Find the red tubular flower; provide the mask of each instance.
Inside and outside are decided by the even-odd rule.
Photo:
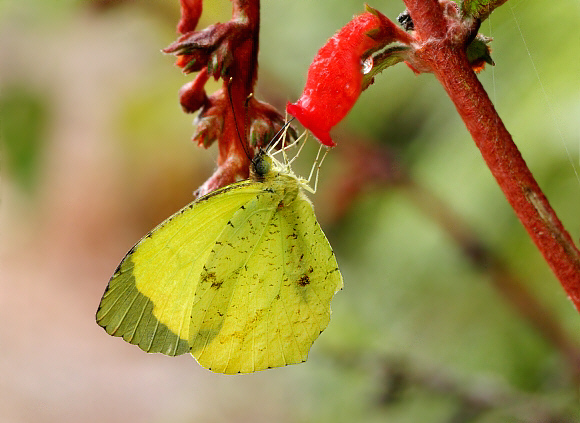
[[[287,103],[287,112],[295,117],[318,138],[321,143],[328,146],[335,146],[329,134],[330,129],[343,119],[354,105],[362,90],[362,61],[364,57],[389,43],[403,37],[405,42],[409,42],[409,36],[398,28],[387,18],[379,12],[369,8],[369,11],[355,17],[332,37],[319,51],[309,68],[307,80],[302,96],[296,103]]]

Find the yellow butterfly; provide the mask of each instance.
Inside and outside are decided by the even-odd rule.
[[[283,148],[284,165],[269,152],[261,150],[252,161],[250,178],[219,189],[194,201],[160,224],[142,239],[127,253],[110,280],[97,311],[97,321],[110,335],[118,336],[148,352],[158,352],[173,356],[190,352],[203,367],[219,373],[246,373],[306,361],[312,344],[329,323],[331,298],[343,285],[342,277],[330,245],[316,219],[311,202],[304,193],[304,189],[311,191],[307,181],[293,174]]]

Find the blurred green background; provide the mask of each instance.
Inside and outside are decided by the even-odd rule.
[[[179,11],[178,0],[88,1],[1,0],[0,5],[0,168],[0,422],[9,422],[397,422],[580,422],[579,389],[580,317],[510,209],[444,91],[431,75],[416,76],[402,64],[382,73],[347,117],[332,133],[339,146],[328,156],[313,203],[342,268],[346,288],[334,298],[332,322],[314,345],[307,363],[243,376],[216,375],[199,367],[189,355],[176,358],[145,354],[136,347],[109,336],[94,323],[94,314],[108,279],[126,251],[149,229],[186,203],[214,168],[216,149],[200,150],[190,142],[192,117],[181,113],[177,90],[192,77],[184,76],[160,50],[174,40]],[[537,180],[574,240],[580,239],[580,119],[580,43],[577,34],[580,11],[579,1],[541,2],[510,0],[482,24],[481,32],[493,38],[494,68],[488,67],[479,75]],[[257,96],[280,108],[299,97],[311,58],[330,35],[364,7],[359,0],[263,1]],[[206,1],[200,27],[230,18],[230,1]],[[401,1],[370,3],[393,19],[405,8]],[[410,184],[386,177],[390,170],[410,176]]]

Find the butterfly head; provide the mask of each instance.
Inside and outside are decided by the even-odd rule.
[[[272,158],[265,150],[260,149],[253,159],[252,159],[250,175],[252,179],[262,181],[267,178],[268,174],[272,172],[273,163]]]

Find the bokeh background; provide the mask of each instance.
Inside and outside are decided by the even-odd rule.
[[[318,217],[334,248],[345,279],[345,289],[334,298],[332,322],[314,345],[307,363],[243,376],[219,376],[201,368],[189,355],[176,358],[146,354],[134,346],[107,335],[94,321],[94,314],[107,281],[125,252],[148,230],[190,200],[193,191],[210,175],[215,165],[216,149],[202,150],[190,142],[192,117],[181,113],[176,92],[188,80],[160,50],[174,40],[179,11],[178,0],[86,1],[0,0],[0,167],[0,422],[359,422],[579,422],[580,318],[510,209],[442,88],[431,75],[416,76],[402,64],[382,73],[349,115],[332,133],[339,144],[322,168],[319,192],[313,197]],[[575,241],[580,238],[580,74],[579,3],[575,0],[540,2],[510,0],[483,23],[481,31],[491,37],[495,65],[479,75],[535,176]],[[331,34],[364,8],[360,0],[263,1],[257,96],[280,108],[299,97],[312,56]],[[230,19],[230,1],[206,1],[200,27]],[[371,4],[393,19],[404,9],[402,2],[378,0]],[[309,168],[308,152],[300,165]]]

